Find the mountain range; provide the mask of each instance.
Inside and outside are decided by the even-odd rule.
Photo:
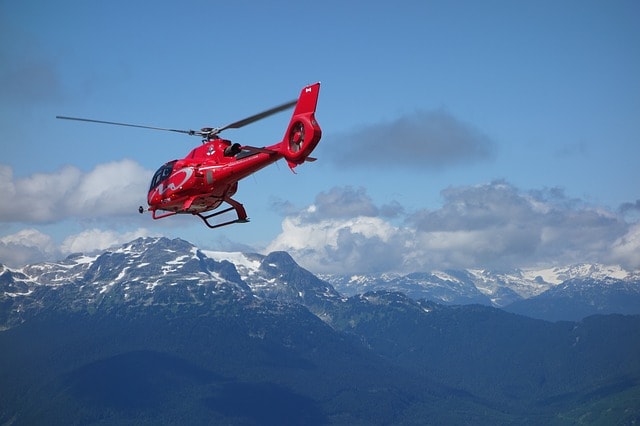
[[[274,252],[267,255],[205,251],[181,239],[145,238],[93,255],[76,254],[58,262],[41,263],[17,269],[0,268],[0,423],[5,424],[213,424],[573,424],[577,422],[631,424],[640,420],[640,322],[638,314],[638,275],[610,267],[586,264],[563,269],[502,273],[476,270],[371,276],[317,276],[299,266],[286,252]],[[569,306],[572,319],[554,322],[533,318],[527,310],[550,317]]]
[[[319,276],[330,283],[342,294],[349,296],[377,290],[390,290],[402,292],[417,300],[425,299],[451,305],[480,304],[503,308],[508,311],[546,320],[579,320],[590,315],[611,313],[640,314],[640,271],[627,271],[618,266],[610,266],[598,264],[578,264],[569,266],[539,269],[515,270],[506,272],[476,269],[435,271],[405,274],[323,275]]]
[[[164,280],[180,279],[189,282],[215,281],[224,278],[236,284],[235,292],[246,292],[269,299],[300,303],[311,306],[326,298],[335,299],[381,290],[401,292],[415,300],[424,299],[448,305],[482,304],[545,320],[579,320],[589,315],[614,313],[629,314],[640,314],[640,271],[627,271],[618,266],[595,264],[580,264],[563,267],[505,271],[473,269],[418,272],[403,275],[395,273],[336,275],[314,275],[298,266],[287,253],[275,252],[266,256],[253,253],[223,252],[200,250],[185,241],[179,240],[188,253],[174,259],[171,252],[162,252],[157,248],[161,239],[139,239],[114,250],[91,256],[76,254],[58,262],[45,262],[13,270],[0,265],[0,282],[3,286],[5,303],[12,301],[24,305],[20,311],[11,308],[11,303],[3,312],[7,319],[0,318],[0,327],[7,327],[22,316],[31,303],[39,300],[52,290],[63,289],[59,284],[74,281],[102,282],[103,287],[83,286],[80,290],[82,299],[94,299],[119,282],[154,281],[144,288],[150,291]],[[303,286],[313,283],[313,292],[296,288],[301,281]],[[117,269],[126,257],[128,263],[121,269]],[[222,272],[212,271],[206,268],[221,268]],[[112,270],[119,270],[114,276]]]

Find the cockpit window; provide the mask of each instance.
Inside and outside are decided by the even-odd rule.
[[[162,182],[168,178],[171,174],[176,161],[172,161],[167,163],[158,169],[154,175],[151,183],[150,190],[155,188]]]

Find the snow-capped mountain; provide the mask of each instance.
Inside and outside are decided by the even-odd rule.
[[[221,263],[228,262],[234,265],[241,278],[251,289],[254,295],[274,300],[299,303],[307,306],[311,306],[341,299],[340,295],[333,287],[310,272],[302,268],[286,252],[273,252],[265,256],[253,253],[200,251],[209,258]]]
[[[160,305],[217,304],[231,300],[252,303],[261,299],[300,304],[321,316],[324,302],[340,299],[340,295],[330,286],[296,264],[287,253],[275,252],[265,256],[254,254],[204,252],[184,240],[161,238],[142,238],[95,256],[73,255],[59,262],[48,262],[26,266],[15,270],[0,266],[0,328],[9,328],[24,321],[27,317],[49,309],[78,310]]]

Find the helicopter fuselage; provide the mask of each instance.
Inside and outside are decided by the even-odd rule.
[[[232,198],[238,188],[238,181],[281,159],[285,159],[292,170],[303,162],[316,160],[309,156],[321,139],[321,130],[315,118],[315,112],[319,89],[319,83],[306,87],[302,90],[283,140],[270,146],[259,148],[234,144],[228,140],[216,137],[205,139],[202,145],[195,148],[183,159],[167,162],[155,173],[150,186],[147,201],[154,220],[177,214],[191,214],[199,216],[210,229],[234,223],[248,222],[247,214],[242,204]],[[209,219],[234,210],[238,218],[220,223],[210,223]],[[231,206],[227,209],[217,210],[224,202]],[[145,210],[141,206],[140,213]]]
[[[156,219],[178,213],[198,214],[217,209],[223,202],[227,202],[237,191],[238,181],[283,158],[279,152],[266,148],[261,151],[241,151],[231,156],[225,154],[232,145],[227,139],[213,139],[192,150],[185,158],[168,162],[158,169],[152,180],[148,195],[149,209]],[[246,220],[246,216],[240,219]]]

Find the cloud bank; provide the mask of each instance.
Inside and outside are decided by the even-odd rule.
[[[7,236],[0,238],[0,263],[12,267],[18,267],[28,264],[61,259],[73,253],[91,254],[93,252],[103,250],[126,243],[140,237],[153,236],[149,230],[141,228],[128,232],[118,232],[109,230],[89,229],[67,237],[61,244],[57,245],[51,236],[32,228],[28,228]]]
[[[13,267],[21,266],[30,263],[36,263],[52,259],[60,256],[60,251],[51,237],[35,229],[29,228],[20,231],[14,234],[0,238],[0,263]]]
[[[82,221],[86,223],[105,222],[112,218],[138,216],[136,212],[138,206],[146,201],[144,195],[152,173],[134,161],[127,159],[101,164],[86,173],[71,165],[51,173],[40,173],[18,179],[14,178],[12,167],[0,164],[0,200],[0,223],[25,225],[25,228],[13,234],[0,237],[0,263],[13,267],[21,266],[25,264],[58,259],[75,252],[89,253],[127,242],[138,237],[151,235],[149,231],[143,228],[124,232],[91,228],[67,237],[61,244],[56,243],[52,237],[36,229],[38,225],[57,223],[70,220]]]
[[[638,201],[624,203],[616,211],[592,206],[579,199],[569,197],[559,188],[522,191],[506,181],[496,181],[480,185],[449,187],[441,191],[443,202],[438,208],[409,211],[393,199],[384,204],[376,204],[364,188],[336,187],[317,195],[313,204],[299,210],[288,204],[279,206],[284,216],[281,233],[268,245],[265,251],[286,250],[302,265],[315,273],[412,272],[451,268],[476,268],[509,269],[591,262],[620,265],[631,270],[640,270],[640,223],[630,219],[638,209]],[[24,230],[0,238],[0,263],[12,266],[60,258],[71,253],[102,250],[151,233],[143,228],[121,232],[93,228],[68,236],[59,245],[49,236],[35,229],[38,225],[76,219],[89,223],[114,217],[130,216],[139,204],[151,173],[130,159],[100,165],[87,173],[70,166],[56,172],[15,179],[10,167],[0,165],[1,198],[10,201],[0,204],[0,222],[26,225]]]
[[[99,165],[89,172],[84,172],[74,166],[67,166],[56,172],[35,174],[25,178],[14,179],[12,167],[0,164],[0,181],[4,183],[0,188],[0,199],[11,201],[0,203],[0,222],[49,223],[73,217],[93,217],[129,215],[145,200],[144,195],[152,174],[133,160],[126,159]]]
[[[503,180],[487,184],[450,188],[442,190],[443,206],[433,210],[426,209],[403,215],[404,220],[398,225],[381,214],[386,209],[375,206],[363,189],[337,188],[317,196],[314,204],[299,212],[284,219],[282,233],[268,246],[267,251],[282,250],[289,251],[300,264],[316,273],[360,273],[390,271],[408,272],[450,268],[488,268],[507,269],[589,262],[616,263],[633,270],[640,269],[640,225],[626,222],[621,216],[605,209],[595,208],[568,197],[561,190],[521,191]]]

